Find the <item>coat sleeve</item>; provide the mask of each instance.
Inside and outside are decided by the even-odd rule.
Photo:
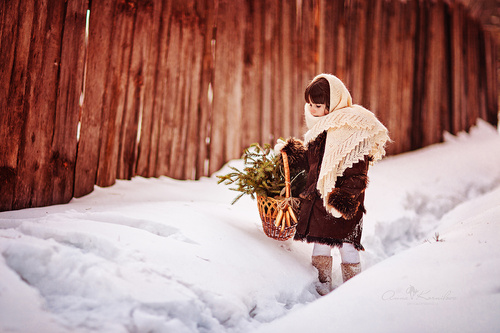
[[[287,154],[289,163],[291,168],[298,169],[307,169],[308,162],[307,159],[307,149],[301,140],[294,138],[289,138],[286,143],[282,150]]]
[[[360,195],[366,190],[368,183],[368,177],[367,175],[369,159],[367,156],[364,161],[361,161],[355,164],[350,168],[345,170],[343,175],[337,179],[336,186],[328,197],[328,204],[335,208],[339,212],[340,212],[345,219],[350,220],[356,215],[361,206],[361,200],[359,200]]]

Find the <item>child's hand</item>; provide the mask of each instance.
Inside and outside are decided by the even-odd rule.
[[[280,138],[279,140],[278,138],[276,145],[274,146],[274,150],[276,154],[281,154],[281,150],[285,147],[286,143],[286,141],[285,141]]]

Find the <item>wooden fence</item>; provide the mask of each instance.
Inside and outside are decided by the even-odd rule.
[[[252,142],[273,143],[278,137],[301,136],[304,131],[302,116],[304,87],[319,72],[333,73],[346,82],[355,102],[372,109],[388,127],[395,142],[388,148],[392,155],[441,141],[443,131],[456,132],[470,128],[478,117],[497,124],[497,96],[496,58],[493,40],[463,6],[450,1],[396,0],[114,0],[87,1],[83,0],[0,0],[0,211],[62,203],[92,192],[94,185],[110,186],[118,179],[129,179],[134,176],[154,177],[164,175],[179,179],[196,179],[213,173],[229,160],[240,157],[243,149]],[[88,12],[88,38],[85,31]]]

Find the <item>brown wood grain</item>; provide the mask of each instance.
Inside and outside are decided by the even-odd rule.
[[[304,88],[320,72],[332,73],[345,82],[355,102],[373,111],[389,129],[393,142],[388,148],[389,154],[397,154],[441,141],[444,130],[453,133],[469,130],[481,118],[496,126],[498,119],[498,103],[496,63],[497,51],[492,37],[462,4],[447,1],[351,0],[347,1],[295,0],[137,0],[117,1],[91,1],[88,44],[84,37],[87,0],[51,1],[12,0],[0,1],[0,138],[0,211],[59,203],[91,193],[95,184],[108,187],[118,179],[129,179],[137,175],[148,177],[168,176],[178,179],[198,179],[212,174],[230,159],[239,158],[246,147],[254,142],[273,144],[278,137],[301,137],[306,130],[303,119]],[[83,88],[83,105],[79,104]]]
[[[54,132],[54,123],[57,95],[59,65],[61,60],[61,45],[65,7],[65,3],[61,1],[38,1],[31,7],[33,14],[33,20],[27,68],[27,75],[24,98],[23,112],[25,116],[20,137],[18,156],[17,177],[14,192],[13,209],[51,204],[52,200],[53,184],[51,180],[52,172],[52,147],[51,143]]]
[[[62,41],[61,58],[55,115],[54,133],[52,139],[52,157],[51,161],[53,189],[51,204],[68,203],[73,196],[75,175],[75,167],[77,154],[77,131],[81,110],[80,101],[83,87],[85,54],[85,30],[87,10],[87,0],[82,0],[66,2],[66,14],[64,20],[64,31]]]
[[[101,145],[101,127],[106,124],[103,114],[106,107],[105,98],[107,91],[107,76],[111,51],[112,26],[114,11],[114,1],[107,0],[105,1],[93,1],[90,10],[90,16],[87,64],[85,88],[85,96],[82,109],[80,137],[78,147],[75,174],[75,183],[74,194],[77,198],[92,192],[97,180],[97,174]]]

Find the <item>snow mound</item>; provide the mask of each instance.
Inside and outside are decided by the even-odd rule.
[[[416,151],[384,159],[369,171],[370,183],[366,198],[367,215],[364,220],[363,244],[367,251],[360,253],[364,272],[321,299],[314,289],[316,272],[310,263],[311,244],[290,241],[280,242],[264,236],[255,201],[244,197],[234,205],[229,205],[237,193],[218,183],[215,176],[197,181],[179,181],[163,177],[156,179],[135,178],[131,181],[119,181],[110,188],[97,188],[89,195],[62,205],[0,213],[0,332],[276,332],[349,327],[355,331],[371,331],[373,326],[387,331],[499,331],[500,323],[495,317],[499,304],[500,284],[493,278],[498,276],[500,264],[498,259],[500,183],[500,137],[492,126],[480,121],[468,134],[446,135],[446,142]],[[340,286],[339,255],[334,253],[335,284]],[[234,160],[218,172],[225,173],[229,165],[241,167],[241,160]]]
[[[474,200],[467,201],[443,216],[441,220],[438,234],[419,245],[391,257],[368,269],[323,298],[270,324],[262,325],[258,332],[328,332],[333,328],[337,331],[362,332],[371,332],[375,326],[379,331],[394,332],[497,332],[500,328],[500,319],[497,312],[500,304],[500,257],[496,254],[500,252],[500,187],[494,191]]]

